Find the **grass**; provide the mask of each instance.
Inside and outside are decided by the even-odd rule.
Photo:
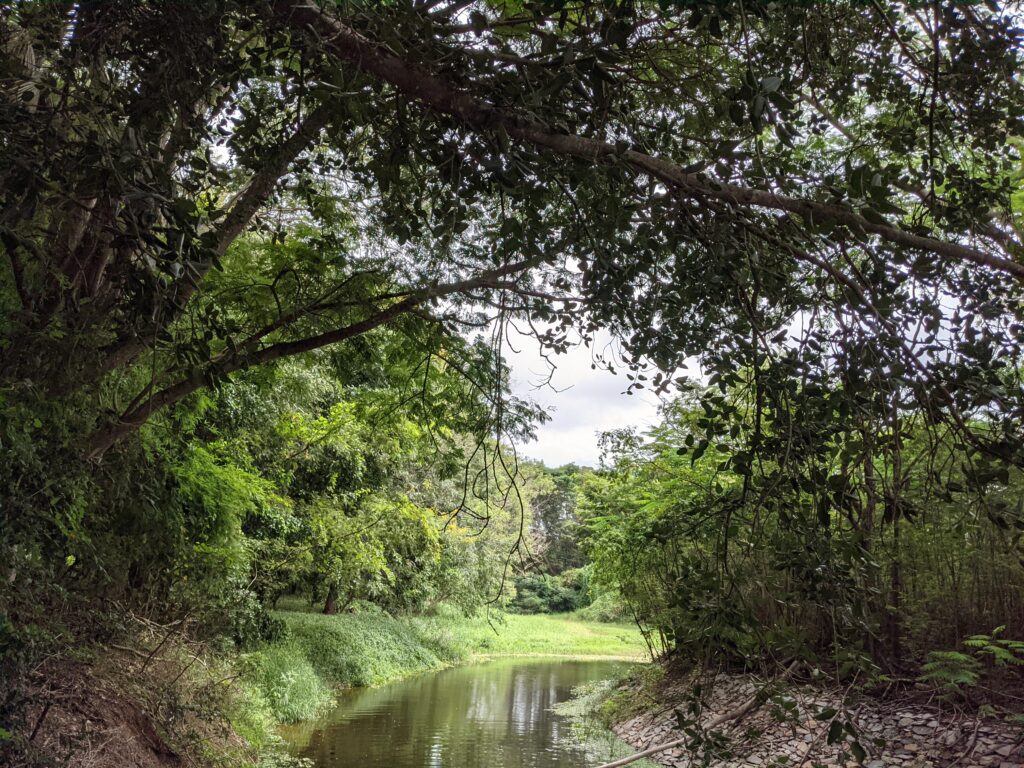
[[[448,642],[465,649],[470,656],[539,656],[596,657],[636,660],[646,660],[646,647],[636,626],[582,621],[569,614],[561,615],[534,615],[500,614],[489,619],[482,615],[468,618],[460,616],[419,617],[408,619],[423,635],[448,638]]]
[[[294,722],[313,718],[333,702],[331,689],[310,662],[300,644],[290,640],[245,656],[242,663],[244,679],[253,701],[254,709],[267,709],[278,722]]]
[[[288,628],[290,642],[299,647],[318,674],[331,683],[347,686],[374,686],[417,672],[438,669],[461,659],[450,651],[420,635],[410,623],[382,613],[330,616],[308,613],[282,613]]]
[[[378,610],[324,617],[295,600],[274,614],[287,624],[288,639],[244,656],[243,679],[279,722],[294,722],[314,717],[330,703],[332,686],[370,686],[480,658],[499,656],[553,656],[645,660],[646,649],[637,628],[627,625],[581,621],[568,615],[503,615],[466,617],[449,609],[430,617],[393,617]]]

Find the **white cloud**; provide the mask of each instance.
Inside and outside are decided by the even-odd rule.
[[[511,333],[512,349],[506,349],[507,361],[512,371],[512,388],[516,394],[544,406],[551,414],[552,420],[538,427],[538,440],[520,447],[520,454],[543,461],[550,467],[573,462],[581,465],[596,466],[599,460],[598,433],[612,429],[633,426],[643,429],[656,423],[659,400],[651,391],[641,390],[631,395],[624,394],[628,381],[623,373],[613,374],[601,367],[592,369],[592,350],[580,344],[561,356],[551,356],[551,362],[557,366],[553,373],[541,354],[535,339]],[[608,334],[598,334],[597,348],[602,351],[610,343]],[[545,382],[550,373],[551,382]]]

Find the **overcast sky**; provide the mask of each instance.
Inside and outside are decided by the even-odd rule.
[[[651,392],[640,391],[632,395],[624,394],[628,379],[621,373],[614,375],[602,368],[591,369],[591,349],[581,346],[573,348],[569,353],[551,358],[557,366],[550,385],[537,387],[547,378],[550,368],[539,353],[537,342],[530,338],[512,336],[512,346],[519,351],[507,350],[508,362],[511,367],[513,391],[519,396],[529,398],[546,408],[552,417],[550,421],[538,427],[538,441],[519,446],[521,455],[541,460],[551,468],[572,462],[587,466],[597,466],[599,457],[597,438],[599,432],[621,427],[636,426],[642,429],[656,423],[658,400]],[[608,343],[608,336],[600,336],[597,343],[603,346]]]

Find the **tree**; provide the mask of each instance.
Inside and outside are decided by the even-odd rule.
[[[658,633],[664,648],[694,658],[725,656],[752,664],[780,653],[830,661],[837,674],[871,670],[873,665],[889,671],[914,668],[930,650],[953,650],[964,637],[1005,625],[1012,637],[1022,634],[1018,593],[1024,574],[1019,555],[1022,487],[1019,469],[988,474],[983,492],[971,486],[972,468],[950,430],[936,432],[919,411],[870,426],[829,419],[833,432],[826,438],[811,425],[797,427],[785,419],[762,421],[762,439],[782,452],[747,466],[733,442],[743,442],[742,431],[707,442],[708,417],[697,392],[664,408],[661,423],[644,435],[612,442],[606,466],[582,485],[581,513],[597,581],[619,588],[639,620]],[[753,428],[742,390],[727,393],[745,432]],[[777,433],[806,428],[814,439],[776,440]],[[866,433],[874,444],[866,460],[860,444]],[[811,419],[805,410],[799,420],[806,425]]]
[[[576,510],[578,486],[585,472],[575,465],[569,464],[546,472],[551,481],[551,487],[535,497],[533,504],[533,532],[536,538],[535,553],[543,563],[543,569],[554,576],[566,570],[579,568],[585,565],[585,558],[579,548]]]
[[[534,496],[521,490],[514,446],[541,416],[511,394],[502,352],[514,326],[555,354],[608,328],[618,354],[595,353],[595,364],[626,374],[626,387],[682,396],[653,435],[624,431],[606,440],[608,466],[582,483],[598,585],[617,584],[639,616],[676,650],[718,648],[735,657],[832,654],[837,671],[870,662],[897,670],[943,632],[987,632],[1019,592],[1020,468],[1024,463],[1022,332],[1022,52],[1019,4],[634,0],[219,0],[208,2],[15,1],[0,6],[0,573],[3,715],[20,704],[36,622],[88,629],[106,598],[173,620],[267,636],[265,604],[302,582],[373,600],[399,611],[454,597],[465,607],[509,597],[505,576],[522,551]],[[691,394],[683,366],[700,371]]]
[[[15,4],[4,11],[3,247],[6,253],[4,379],[21,391],[80,392],[134,375],[117,419],[95,428],[86,451],[96,458],[158,411],[239,370],[344,341],[404,318],[440,329],[482,321],[473,310],[552,324],[536,331],[557,350],[570,326],[609,326],[625,339],[632,386],[644,386],[644,359],[669,372],[689,355],[724,373],[780,348],[773,340],[799,314],[816,312],[884,339],[881,366],[901,365],[913,396],[965,432],[970,411],[1015,395],[1010,386],[966,403],[951,388],[991,392],[985,371],[1019,354],[1016,338],[996,318],[1010,317],[1024,271],[1017,261],[1013,209],[1021,100],[1013,8],[842,4],[723,3],[689,6],[597,2],[348,4],[315,5],[283,0],[270,4]],[[309,276],[310,264],[296,261],[250,287],[274,307],[262,323],[239,328],[209,312],[209,275],[240,238],[280,238],[285,219],[330,227],[341,211],[353,225],[350,241],[315,245],[337,268],[314,275],[313,290],[286,291],[290,279]],[[992,439],[964,436],[984,449],[1016,456],[1011,431],[995,423]],[[951,319],[942,309],[943,296],[956,296],[962,311]],[[976,323],[983,328],[984,350],[970,346]],[[671,383],[663,372],[649,383],[660,390]],[[924,353],[939,343],[953,358]]]
[[[902,521],[913,468],[903,460],[905,435],[927,433],[965,464],[962,481],[979,497],[1024,462],[1022,437],[1020,209],[1021,50],[1015,5],[729,2],[557,2],[243,3],[14,3],[3,8],[0,129],[0,323],[4,442],[5,530],[30,528],[36,498],[50,498],[53,542],[75,526],[105,472],[126,472],[145,444],[128,438],[152,421],[154,430],[201,424],[205,392],[289,361],[332,357],[340,370],[377,345],[406,346],[405,386],[429,400],[458,388],[429,385],[435,365],[464,379],[459,402],[477,401],[462,424],[494,468],[506,461],[508,438],[527,429],[533,411],[510,398],[500,350],[510,323],[529,331],[555,352],[605,326],[621,341],[622,354],[595,361],[627,374],[629,390],[683,387],[677,372],[686,360],[698,364],[707,381],[686,447],[691,459],[714,456],[739,478],[743,502],[784,482],[815,499],[822,520],[838,509],[856,527],[859,549],[873,553],[886,518]],[[123,465],[99,470],[92,464],[117,445]],[[948,490],[949,477],[920,477],[926,488]],[[55,483],[46,470],[54,465],[68,477]]]

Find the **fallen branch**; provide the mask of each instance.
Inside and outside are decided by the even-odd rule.
[[[147,663],[153,658],[153,654],[160,648],[155,649],[153,653],[146,653],[130,647],[121,645],[114,643],[107,643],[106,645],[111,648],[134,655],[142,659]]]
[[[949,768],[953,768],[961,762],[971,756],[976,748],[978,736],[979,727],[981,723],[981,716],[976,714],[973,732],[965,750],[959,757],[949,764]]]
[[[766,686],[755,693],[752,697],[736,708],[720,715],[704,726],[704,730],[712,730],[719,727],[725,723],[741,718],[760,706],[763,702],[762,695]],[[687,736],[649,748],[630,756],[622,758],[597,767],[599,768],[619,768],[644,758],[685,744],[691,738]],[[793,661],[780,677],[773,681],[773,684],[788,679],[796,668],[798,661]]]

